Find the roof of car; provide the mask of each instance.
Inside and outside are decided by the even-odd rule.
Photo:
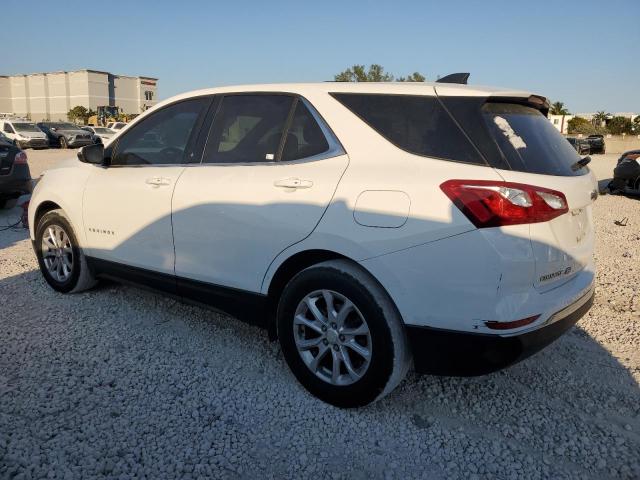
[[[429,82],[321,82],[319,83],[293,83],[271,84],[237,85],[198,90],[184,93],[161,102],[162,104],[181,99],[196,96],[224,93],[247,92],[281,92],[305,94],[322,92],[329,93],[372,93],[418,95],[426,95],[433,94],[434,90],[441,96],[490,96],[527,97],[533,93],[526,91],[484,86]]]

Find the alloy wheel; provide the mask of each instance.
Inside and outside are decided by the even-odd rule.
[[[43,234],[41,242],[41,246],[44,265],[48,272],[54,280],[61,283],[67,281],[71,276],[73,268],[74,257],[72,245],[69,236],[61,226],[53,224],[47,227],[47,230]]]
[[[371,364],[372,354],[372,342],[369,327],[364,317],[354,304],[343,295],[331,290],[317,290],[304,297],[296,309],[293,324],[295,342],[298,353],[311,372],[324,381],[333,385],[344,386],[352,384],[361,379]]]

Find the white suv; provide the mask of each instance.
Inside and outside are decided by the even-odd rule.
[[[592,304],[594,279],[592,203],[596,197],[596,180],[581,158],[545,117],[549,105],[544,98],[527,93],[440,83],[392,84],[320,83],[217,88],[177,96],[153,107],[122,129],[109,145],[84,146],[77,161],[47,172],[34,191],[29,210],[31,237],[45,281],[60,292],[78,292],[107,277],[149,286],[174,296],[207,304],[264,327],[280,342],[288,365],[305,388],[323,400],[342,407],[363,406],[392,391],[413,363],[418,372],[477,376],[513,364],[550,343],[577,322]]]

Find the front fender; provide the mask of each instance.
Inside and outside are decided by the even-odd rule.
[[[88,165],[80,165],[70,168],[58,168],[46,171],[42,178],[37,183],[30,200],[28,213],[30,236],[35,241],[35,217],[39,207],[46,202],[52,202],[56,204],[65,212],[71,223],[78,241],[82,247],[85,243],[85,236],[82,209],[85,186],[91,172]]]

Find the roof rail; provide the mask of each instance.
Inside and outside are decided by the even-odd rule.
[[[467,72],[462,73],[453,73],[445,76],[437,80],[436,79],[436,83],[448,83],[463,84],[467,84],[467,81],[471,74]]]

